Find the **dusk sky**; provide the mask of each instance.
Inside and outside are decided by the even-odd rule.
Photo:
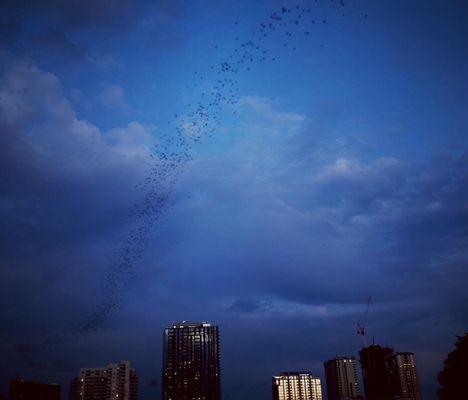
[[[338,355],[357,356],[362,344],[355,323],[362,318],[368,296],[372,296],[367,329],[367,340],[415,353],[424,399],[436,399],[436,377],[456,338],[468,329],[468,3],[461,0],[327,0],[279,1],[273,0],[39,1],[14,0],[0,2],[0,393],[7,393],[7,382],[17,376],[62,384],[64,398],[79,367],[100,366],[128,358],[139,373],[141,400],[160,399],[163,328],[175,321],[207,321],[220,326],[223,400],[270,400],[272,375],[282,371],[308,370],[323,377],[323,361]]]

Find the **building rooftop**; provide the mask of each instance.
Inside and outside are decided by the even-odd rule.
[[[280,372],[280,373],[275,375],[274,377],[279,377],[293,375],[307,375],[311,376],[316,377],[312,372],[308,371],[291,371],[287,372]]]
[[[327,363],[328,361],[343,360],[355,360],[357,359],[353,356],[337,356],[332,358],[328,360],[327,359]]]
[[[173,322],[171,327],[174,328],[197,327],[210,327],[211,325],[210,323],[204,322],[196,322],[182,321],[180,322]]]

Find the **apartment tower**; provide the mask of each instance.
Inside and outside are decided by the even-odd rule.
[[[272,377],[272,384],[273,400],[322,400],[321,381],[319,377],[315,376],[308,372],[284,372]]]
[[[81,368],[77,377],[71,382],[70,389],[70,400],[138,400],[138,379],[135,370],[131,368],[129,361],[122,361],[119,363],[112,363],[105,367],[89,368]]]
[[[175,323],[164,330],[163,347],[162,400],[221,400],[220,370],[220,354],[219,331],[218,327],[207,323],[191,323],[185,322]]]
[[[386,363],[389,385],[391,391],[394,399],[415,400],[420,400],[421,398],[420,386],[415,364],[414,353],[408,352],[398,352],[386,358]]]
[[[363,399],[360,395],[358,372],[357,373],[356,359],[353,357],[340,356],[329,360],[324,363],[327,388],[328,400]]]

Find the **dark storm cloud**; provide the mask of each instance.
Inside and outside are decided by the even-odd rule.
[[[8,13],[18,16],[38,16],[36,17],[49,16],[58,20],[64,24],[74,28],[91,27],[101,27],[116,24],[120,22],[126,17],[130,17],[133,9],[132,1],[122,0],[88,0],[80,1],[74,0],[70,1],[56,0],[50,0],[38,2],[33,2],[25,0],[17,0],[8,1],[2,2],[2,7]]]
[[[178,1],[169,1],[163,0],[148,4],[126,0],[112,1],[102,0],[70,1],[51,0],[43,2],[17,1],[6,1],[1,4],[2,15],[0,19],[0,42],[13,55],[32,58],[42,65],[46,64],[57,68],[56,63],[91,62],[99,66],[106,57],[106,51],[110,51],[115,40],[124,41],[138,29],[146,29],[150,31],[144,40],[152,49],[172,47],[180,45],[184,34],[176,24],[183,16],[183,5]]]
[[[195,290],[201,290],[204,277],[197,271],[209,271],[225,283],[212,289],[215,296],[242,297],[246,293],[269,295],[278,299],[308,304],[327,302],[360,303],[368,291],[379,292],[379,301],[395,302],[402,296],[416,300],[425,296],[428,290],[443,293],[450,289],[455,277],[467,281],[460,265],[466,245],[466,181],[468,176],[465,154],[448,156],[416,165],[393,157],[379,157],[373,160],[328,155],[329,159],[305,165],[291,146],[305,129],[310,136],[314,136],[313,126],[301,122],[300,116],[284,114],[256,104],[255,112],[262,112],[255,126],[250,118],[245,135],[229,153],[200,162],[200,169],[187,182],[193,193],[183,204],[195,215],[203,211],[203,225],[195,224],[192,229],[200,233],[189,238],[183,237],[185,251],[176,250],[169,262],[181,266],[178,273],[187,274],[186,285]],[[448,288],[436,278],[442,269],[447,277]],[[243,300],[238,299],[230,306],[237,310],[244,308]],[[459,289],[451,292],[458,301],[466,298]],[[218,267],[221,262],[226,266],[220,271]],[[253,305],[245,303],[247,310]]]
[[[64,59],[72,61],[80,61],[85,59],[88,48],[88,46],[75,43],[67,37],[65,33],[57,29],[51,29],[38,36],[36,40],[35,47],[41,51],[45,50]],[[35,56],[39,56],[44,55],[39,53]]]
[[[112,131],[106,137],[94,126],[77,118],[70,104],[63,95],[57,78],[52,74],[42,72],[31,64],[14,65],[7,69],[2,80],[1,103],[2,151],[2,190],[6,194],[3,198],[5,208],[10,207],[7,217],[14,217],[16,212],[22,216],[26,232],[21,231],[23,225],[12,224],[9,233],[14,235],[16,227],[18,238],[31,239],[28,235],[46,226],[50,241],[72,239],[95,230],[105,229],[114,223],[113,213],[119,213],[135,195],[130,189],[123,190],[122,181],[142,178],[133,159],[139,154],[127,154],[131,149],[131,138],[128,143],[111,145],[107,142],[112,136]],[[74,229],[68,233],[60,231],[60,223],[66,215]],[[125,165],[125,173],[120,181],[115,181],[115,171]],[[40,246],[45,244],[40,236],[31,241]],[[111,187],[126,196],[114,196]],[[81,213],[85,213],[91,218],[83,219]],[[104,208],[109,213],[102,219]],[[133,149],[138,150],[138,144]],[[68,238],[69,233],[74,236]]]
[[[3,320],[9,328],[1,331],[11,339],[5,339],[4,346],[12,346],[12,340],[27,342],[20,349],[22,353],[31,353],[28,343],[31,339],[28,333],[32,328],[41,333],[33,342],[40,341],[41,334],[68,329],[77,323],[69,314],[84,315],[94,301],[84,300],[80,304],[76,303],[78,293],[96,290],[95,280],[100,280],[116,249],[113,239],[122,241],[133,220],[132,207],[142,195],[135,187],[143,178],[150,148],[155,142],[151,129],[135,122],[103,133],[93,125],[77,117],[71,105],[63,95],[61,85],[56,76],[26,62],[6,66],[0,79],[0,177],[2,182],[0,207],[1,235],[1,247],[2,281],[6,284],[2,298]],[[38,292],[29,295],[31,286],[37,288]],[[107,248],[106,256],[98,248]],[[45,314],[51,317],[44,320]]]
[[[242,299],[241,301],[240,299],[233,302],[226,310],[232,312],[247,313],[260,312],[268,310],[271,308],[271,302],[267,301],[257,300],[255,301]]]
[[[0,20],[0,40],[2,45],[14,43],[18,34],[20,27],[19,18],[15,16],[3,16]]]
[[[63,61],[86,61],[90,43],[72,38],[74,34],[89,31],[102,32],[107,29],[116,34],[122,30],[133,19],[127,2],[113,2],[111,7],[108,2],[93,1],[77,2],[59,1],[33,2],[24,1],[8,1],[2,3],[1,31],[7,35],[2,35],[3,44],[13,55],[22,56],[29,56],[36,59],[42,63],[46,61],[50,62],[51,58]],[[120,26],[120,30],[113,30],[116,25]]]

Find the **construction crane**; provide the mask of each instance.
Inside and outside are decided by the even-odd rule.
[[[373,296],[369,296],[368,298],[366,307],[365,312],[362,317],[361,319],[362,320],[357,322],[357,334],[362,337],[363,345],[365,347],[367,346],[366,339],[366,327],[368,314],[371,301]]]

